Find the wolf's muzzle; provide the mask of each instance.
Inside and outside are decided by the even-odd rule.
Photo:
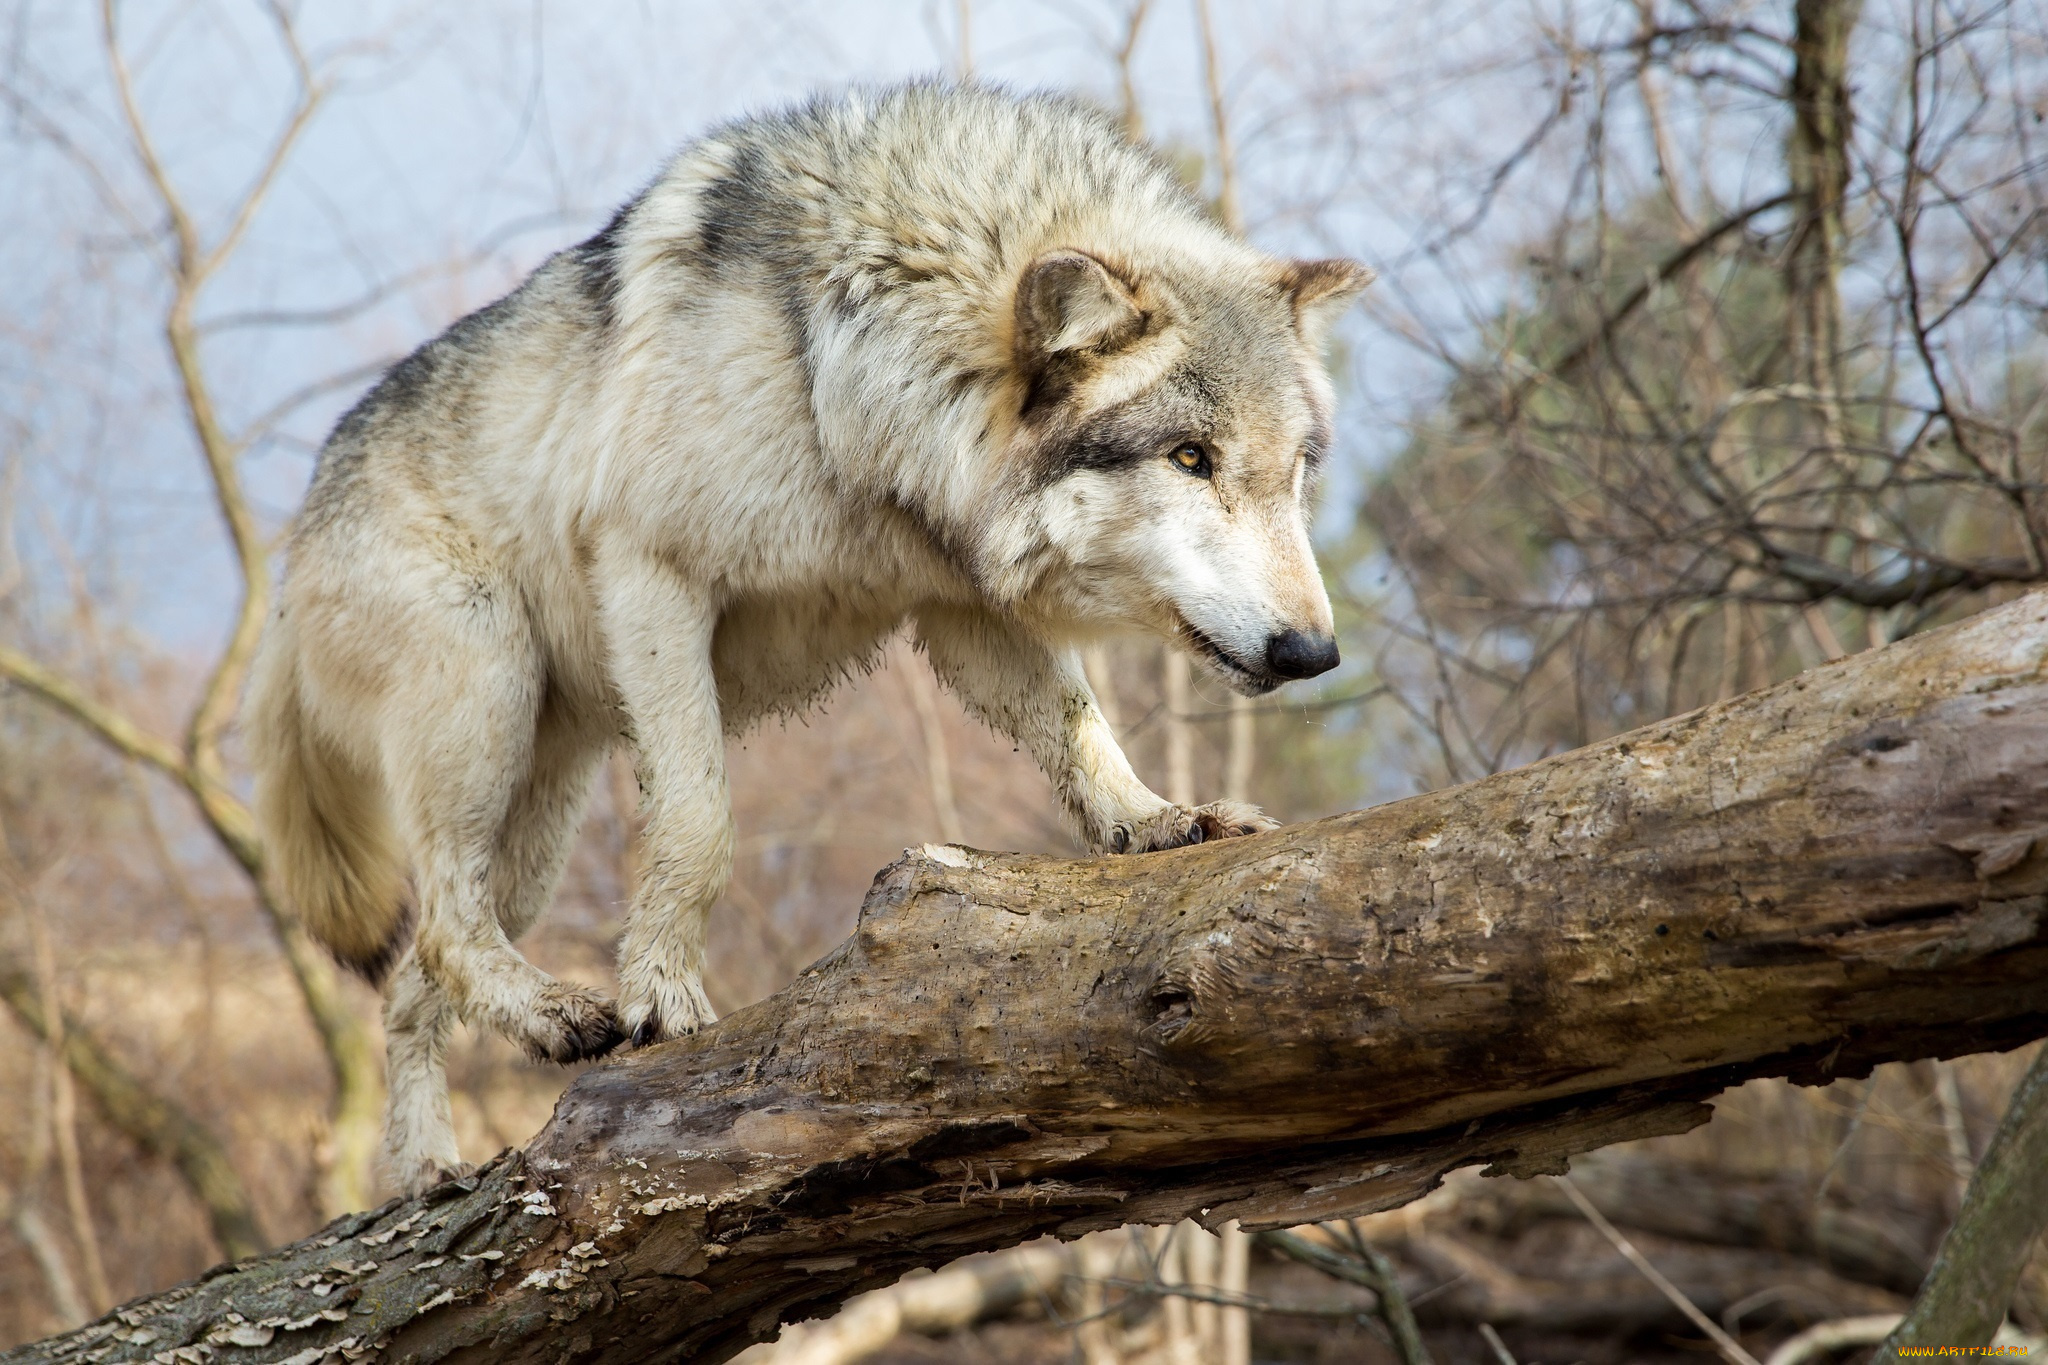
[[[1312,634],[1289,628],[1270,636],[1266,649],[1266,666],[1271,673],[1282,679],[1295,680],[1317,676],[1336,667],[1340,661],[1338,645],[1333,636],[1320,633]]]

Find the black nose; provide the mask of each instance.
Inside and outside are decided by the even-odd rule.
[[[1304,679],[1322,674],[1336,667],[1340,661],[1338,646],[1333,636],[1318,633],[1312,634],[1289,628],[1270,637],[1267,645],[1266,660],[1271,672],[1284,679]]]

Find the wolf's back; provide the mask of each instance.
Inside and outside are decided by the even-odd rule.
[[[380,981],[405,946],[411,926],[404,890],[402,849],[396,837],[380,782],[310,731],[302,699],[296,635],[288,617],[280,613],[268,626],[256,659],[247,700],[247,734],[256,775],[255,813],[273,886],[307,930],[341,962],[373,982]]]

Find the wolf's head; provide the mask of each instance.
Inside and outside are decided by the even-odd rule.
[[[1021,474],[1014,516],[1029,519],[1052,567],[1041,565],[1030,597],[1078,622],[1135,626],[1177,640],[1242,692],[1254,694],[1327,671],[1339,662],[1330,606],[1307,536],[1307,499],[1330,439],[1331,394],[1320,354],[1327,327],[1373,276],[1367,268],[1344,259],[1283,263],[1238,250],[1190,262],[1132,264],[1078,249],[1056,249],[1033,259],[1016,286],[1012,350],[1021,400],[1008,466]]]

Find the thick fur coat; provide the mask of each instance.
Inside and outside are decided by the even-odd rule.
[[[1136,852],[1266,827],[1250,807],[1170,805],[1135,778],[1076,664],[1076,645],[1107,630],[1138,630],[1180,642],[1241,691],[1260,692],[1335,664],[1330,609],[1310,552],[1304,498],[1329,439],[1331,393],[1318,356],[1326,324],[1370,276],[1350,261],[1278,261],[1223,231],[1162,163],[1095,112],[1061,99],[922,84],[828,100],[723,127],[687,148],[598,235],[549,259],[512,295],[464,319],[394,368],[335,429],[290,540],[287,575],[253,675],[248,717],[262,826],[284,896],[339,957],[373,974],[391,969],[389,1156],[409,1191],[458,1166],[441,1058],[458,1015],[558,1061],[693,1031],[713,1018],[701,985],[705,914],[726,883],[734,850],[723,746],[762,716],[801,712],[907,622],[938,675],[972,711],[1036,757],[1079,836],[1095,851]],[[647,822],[644,878],[622,936],[617,1004],[547,977],[512,946],[550,902],[596,765],[622,741],[636,752]],[[407,867],[418,928],[406,937]]]

